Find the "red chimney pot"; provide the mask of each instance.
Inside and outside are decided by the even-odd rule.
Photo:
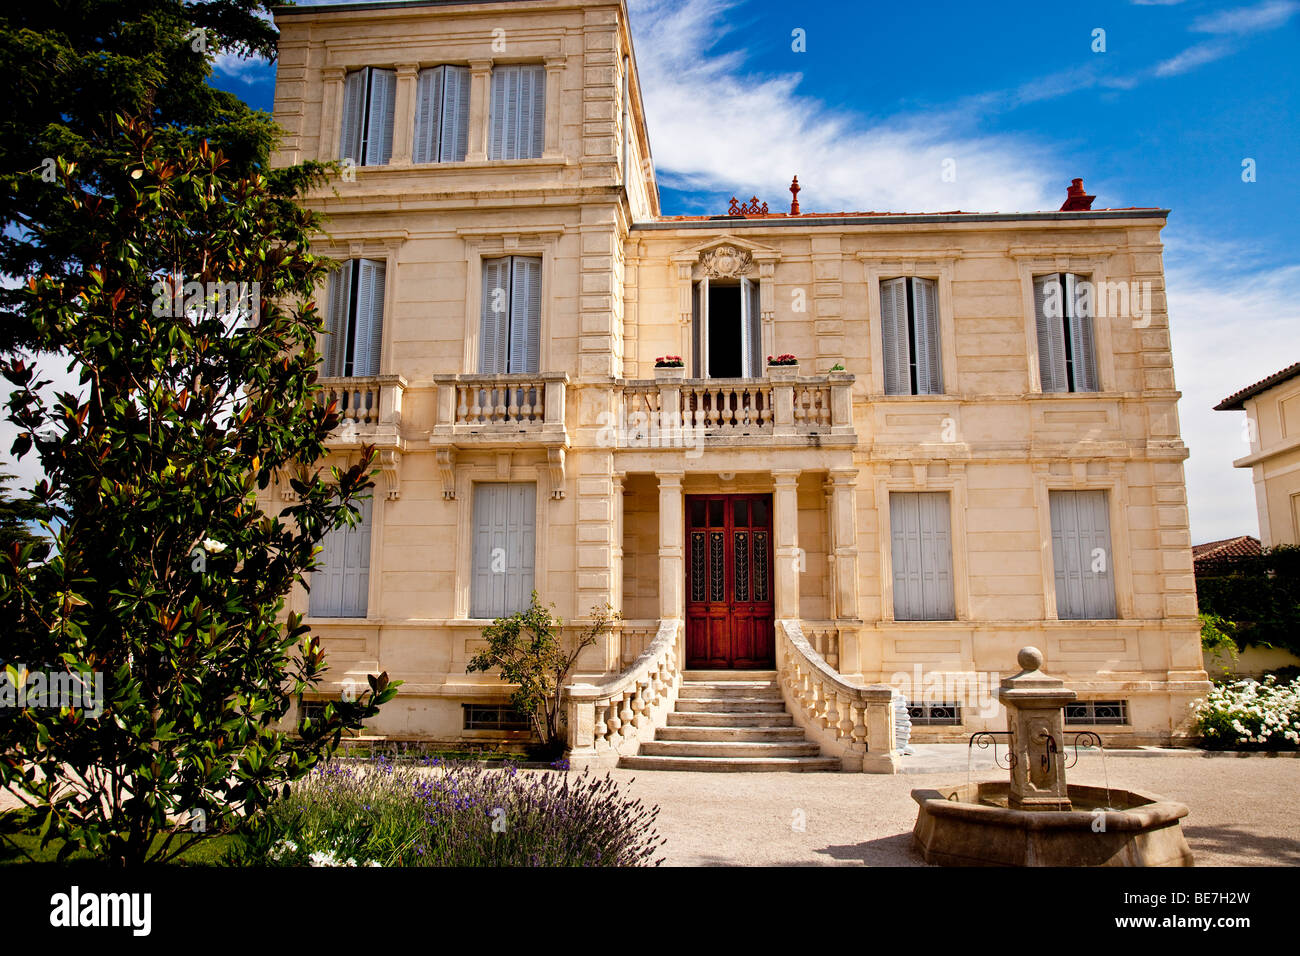
[[[1085,193],[1082,178],[1074,178],[1071,185],[1067,190],[1067,199],[1060,208],[1060,211],[1085,211],[1090,210],[1096,197]]]

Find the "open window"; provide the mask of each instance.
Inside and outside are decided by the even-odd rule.
[[[759,375],[762,367],[761,355],[762,349],[758,282],[742,277],[738,280],[701,279],[695,283],[693,293],[693,339],[694,343],[693,378],[751,378]]]

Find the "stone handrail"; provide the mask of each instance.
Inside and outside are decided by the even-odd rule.
[[[341,426],[346,427],[350,424],[356,426],[400,423],[402,398],[407,382],[401,375],[359,377],[322,377],[317,380],[321,388],[319,401],[326,405],[336,402]]]
[[[642,742],[653,740],[656,728],[662,726],[673,706],[681,679],[682,641],[684,622],[678,618],[661,620],[654,640],[623,673],[599,684],[578,683],[565,686],[567,733],[570,767],[614,766],[621,755],[634,755]]]
[[[894,774],[898,770],[894,736],[892,690],[884,685],[862,685],[851,683],[832,668],[805,638],[799,620],[782,619],[776,622],[776,660],[779,680],[790,711],[811,741],[819,744],[824,755],[840,758],[843,770]]]
[[[436,429],[528,426],[532,425],[562,429],[564,424],[566,372],[536,374],[485,375],[467,374],[434,377],[438,392]]]

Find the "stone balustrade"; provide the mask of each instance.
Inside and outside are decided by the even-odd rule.
[[[882,685],[862,685],[851,683],[834,670],[805,637],[799,620],[782,619],[776,622],[776,660],[778,676],[788,708],[809,739],[821,747],[823,755],[840,758],[843,770],[882,773],[897,773],[898,756],[895,749],[892,689]]]
[[[801,621],[801,627],[807,641],[822,657],[831,668],[838,670],[839,666],[840,634],[838,625],[833,622],[820,622]]]
[[[560,372],[528,375],[461,375],[435,376],[434,381],[438,391],[436,417],[431,436],[435,441],[440,439],[513,436],[523,433],[543,439],[549,436],[562,440],[565,432],[565,408],[567,373]]]
[[[599,685],[577,683],[564,687],[570,767],[613,767],[622,755],[636,753],[641,743],[654,739],[655,730],[663,725],[673,706],[682,677],[684,622],[680,619],[660,620],[654,640],[623,673]]]
[[[620,660],[624,668],[630,666],[646,649],[658,633],[658,626],[656,621],[630,621],[624,620],[618,632],[620,655]]]
[[[409,385],[401,375],[362,377],[324,377],[317,379],[321,389],[317,401],[325,405],[335,403],[339,417],[339,424],[331,435],[330,444],[347,444],[353,441],[383,444],[385,437],[396,441],[401,424],[403,396]]]
[[[811,439],[856,441],[852,417],[851,390],[854,376],[842,372],[822,376],[752,379],[691,379],[664,377],[653,380],[630,380],[622,388],[622,445],[636,446],[648,428],[668,435],[691,430],[709,439],[780,441],[787,438],[803,444]]]

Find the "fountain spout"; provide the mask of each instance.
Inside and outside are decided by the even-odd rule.
[[[1076,698],[1075,692],[1065,687],[1064,682],[1042,673],[1043,655],[1036,647],[1024,647],[1018,654],[1020,672],[1002,681],[997,695],[1006,708],[1011,753],[1015,759],[1011,761],[1008,804],[1011,809],[1065,811],[1072,808],[1066,784],[1063,748],[1058,742],[1063,740],[1063,713],[1066,704]]]

